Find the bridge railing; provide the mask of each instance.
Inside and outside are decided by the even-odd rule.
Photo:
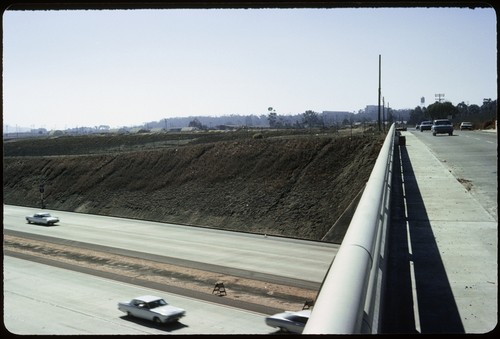
[[[383,286],[383,273],[385,269],[387,228],[390,218],[390,198],[393,158],[395,139],[395,125],[393,124],[388,133],[352,219],[338,252],[327,273],[320,290],[310,317],[304,329],[304,334],[339,334],[378,333]]]

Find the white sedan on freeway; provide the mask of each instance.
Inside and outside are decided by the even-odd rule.
[[[118,309],[127,314],[127,316],[132,316],[148,320],[154,321],[155,323],[162,324],[176,322],[185,315],[185,310],[169,305],[164,299],[155,296],[145,295],[128,301],[118,302]]]
[[[59,222],[59,218],[51,215],[50,213],[44,212],[41,212],[37,213],[33,214],[35,215],[26,216],[25,218],[28,223],[31,223],[45,225],[49,226],[54,225],[54,224]]]
[[[298,311],[298,312],[287,311],[270,316],[266,317],[265,321],[267,325],[272,327],[277,328],[282,331],[301,334],[310,316],[311,310],[307,309],[307,310]]]

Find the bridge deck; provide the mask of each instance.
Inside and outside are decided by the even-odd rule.
[[[387,288],[381,332],[386,333],[487,333],[497,326],[497,310],[498,277],[497,262],[498,224],[430,151],[411,132],[403,132],[407,143],[396,148],[392,196],[391,225],[389,237],[388,271],[386,284]]]

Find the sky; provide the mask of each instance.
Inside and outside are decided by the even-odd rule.
[[[378,105],[380,57],[381,92],[385,105],[397,110],[430,105],[436,101],[436,94],[444,94],[445,101],[481,105],[484,98],[497,99],[497,49],[496,14],[494,8],[447,8],[202,9],[4,11],[3,16],[3,116],[4,133],[21,127],[54,129],[106,125],[113,127],[134,126],[171,117],[246,115],[267,115],[271,106],[278,115],[299,114],[308,110],[357,112],[369,105]]]

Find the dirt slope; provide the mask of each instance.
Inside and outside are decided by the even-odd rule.
[[[320,240],[333,225],[366,183],[382,145],[384,136],[369,131],[336,132],[312,134],[290,134],[234,132],[216,134],[171,134],[165,133],[134,135],[66,137],[47,139],[10,141],[4,143],[4,204],[41,207],[40,183],[44,183],[44,198],[47,208],[61,210],[186,224],[315,240]],[[340,237],[333,242],[342,241]]]

